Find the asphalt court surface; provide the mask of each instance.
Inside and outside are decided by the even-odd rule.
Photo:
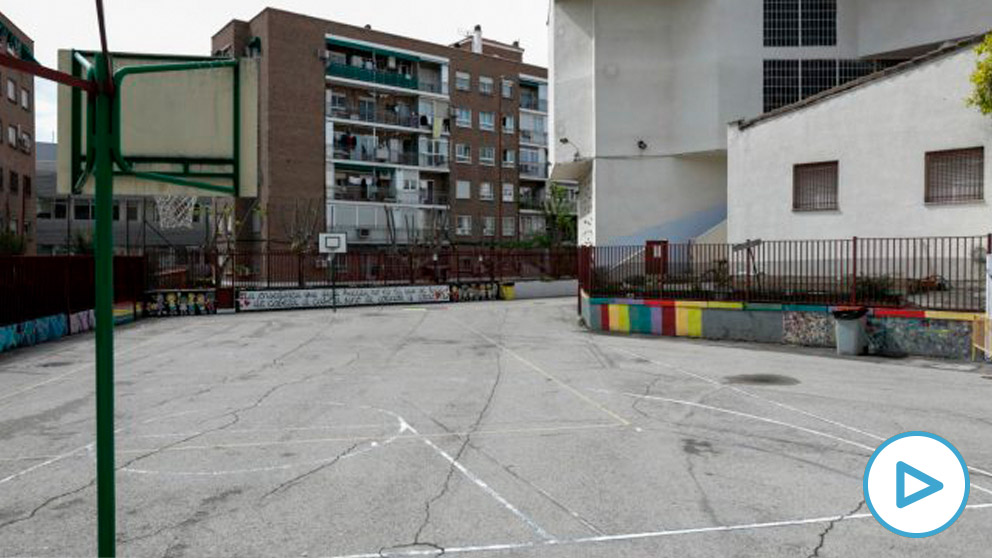
[[[461,555],[477,557],[832,556],[984,556],[992,543],[992,382],[983,368],[929,362],[838,359],[825,352],[682,340],[594,335],[578,326],[574,299],[554,300],[248,314],[143,321],[117,330],[117,435],[119,555],[133,556],[241,556],[350,557]],[[93,337],[85,335],[0,356],[0,556],[82,556],[95,554]],[[888,532],[871,517],[861,494],[864,469],[873,450],[888,437],[911,430],[931,431],[954,443],[972,469],[969,506],[954,526],[934,537],[912,541]]]

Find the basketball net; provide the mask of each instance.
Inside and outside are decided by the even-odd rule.
[[[155,196],[157,215],[158,213],[159,226],[163,229],[193,229],[193,215],[197,198],[194,196],[172,195]]]

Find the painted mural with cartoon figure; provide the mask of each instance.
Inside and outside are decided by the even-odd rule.
[[[216,299],[215,292],[211,290],[185,290],[183,291],[158,291],[149,293],[148,298],[144,306],[144,315],[151,317],[189,316],[211,315],[216,313]]]
[[[451,302],[461,302],[484,301],[497,300],[499,297],[499,285],[496,283],[485,282],[483,283],[470,283],[454,285],[450,285],[451,297]]]

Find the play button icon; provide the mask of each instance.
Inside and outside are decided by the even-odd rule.
[[[943,489],[943,483],[935,479],[913,467],[901,461],[896,464],[896,504],[899,509],[904,508],[921,500]],[[906,484],[907,476],[910,476],[911,483],[915,478],[917,486],[923,483],[924,487],[913,490],[907,496]]]
[[[943,438],[926,432],[909,432],[886,440],[873,454],[866,469],[863,484],[865,499],[870,510],[880,524],[895,533],[906,537],[919,538],[935,535],[953,524],[965,509],[970,491],[970,480],[966,465],[959,452]]]

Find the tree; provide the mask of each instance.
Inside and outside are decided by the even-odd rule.
[[[548,193],[542,207],[550,243],[553,248],[564,244],[575,243],[577,221],[573,209],[574,204],[569,199],[568,190],[559,184],[552,182],[548,188]]]
[[[322,222],[323,213],[320,200],[308,199],[310,200],[294,200],[293,205],[288,210],[288,214],[281,219],[284,235],[290,246],[292,252],[298,254],[306,254],[316,247],[319,231],[322,227]]]
[[[0,255],[23,255],[26,250],[26,241],[24,237],[8,230],[0,230]]]
[[[976,106],[984,115],[992,115],[992,33],[990,33],[976,49],[979,59],[974,72],[971,77],[974,88],[972,95],[967,100],[968,106]]]

